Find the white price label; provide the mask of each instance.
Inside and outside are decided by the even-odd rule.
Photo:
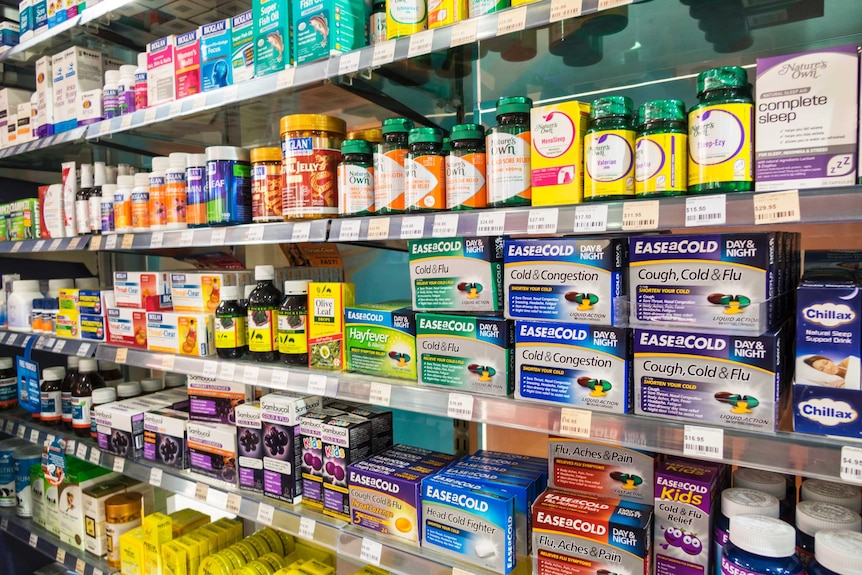
[[[78,558],[76,561],[75,570],[75,572],[79,574],[79,575],[83,575],[85,570],[85,564],[83,560],[83,559]]]
[[[623,206],[622,227],[623,230],[646,230],[658,228],[660,203],[657,199],[649,201],[632,201],[624,202]]]
[[[756,225],[765,224],[796,222],[800,221],[800,211],[798,190],[766,193],[758,193],[753,196],[754,222]]]
[[[598,11],[601,11],[626,5],[631,4],[633,0],[599,0],[598,5]]]
[[[390,406],[391,396],[391,385],[378,382],[372,382],[370,386],[369,395],[369,403],[386,407]]]
[[[478,218],[476,234],[480,236],[484,236],[499,235],[503,233],[505,228],[505,213],[493,211],[480,214]]]
[[[242,381],[246,384],[252,385],[256,385],[259,379],[260,369],[258,366],[246,365],[243,369]]]
[[[14,426],[15,424],[11,420],[7,420],[5,424],[5,430],[7,434],[13,434]]]
[[[471,572],[457,567],[453,567],[452,570],[452,575],[475,575],[475,574]]]
[[[160,487],[162,482],[163,471],[159,468],[152,468],[150,474],[149,479],[149,483],[156,487]]]
[[[22,439],[25,437],[26,429],[23,425],[19,425],[17,429],[16,436]]]
[[[0,529],[4,530],[2,531],[7,531],[8,529],[8,521],[7,519],[3,519],[1,520],[0,521]]]
[[[225,509],[229,512],[237,515],[240,511],[242,499],[238,494],[232,493],[228,494]]]
[[[424,216],[411,216],[402,218],[400,235],[401,239],[415,239],[423,237],[425,220]]]
[[[374,45],[372,61],[372,67],[379,67],[394,61],[395,56],[396,42],[395,40],[390,40],[381,42]]]
[[[133,114],[130,113],[123,116],[121,120],[121,129],[126,130],[132,127]]]
[[[98,135],[102,136],[107,134],[111,131],[111,127],[112,121],[110,120],[105,120],[100,122]]]
[[[93,344],[85,343],[80,345],[80,346],[76,353],[77,357],[85,357],[89,356],[92,345]]]
[[[30,433],[30,442],[34,443],[38,443],[39,437],[39,430],[37,429],[32,429]]]
[[[355,50],[341,55],[339,59],[339,75],[345,75],[355,73],[359,68],[361,50]]]
[[[450,393],[448,399],[447,416],[452,419],[471,420],[473,415],[473,408],[474,398],[472,395],[455,393]]]
[[[577,233],[587,232],[585,233],[603,232],[607,230],[608,208],[608,204],[587,204],[576,206],[573,227],[573,231]]]
[[[309,241],[311,226],[311,222],[301,222],[299,223],[294,223],[292,228],[291,241],[296,243],[307,242]]]
[[[38,537],[35,533],[31,533],[29,537],[29,545],[32,547],[36,547],[38,544]]]
[[[360,551],[360,559],[365,562],[379,567],[382,553],[382,544],[367,538],[363,538]]]
[[[451,214],[435,214],[432,230],[432,237],[437,238],[449,238],[457,236],[459,218],[458,214],[451,213]]]
[[[66,552],[65,549],[59,548],[58,548],[56,552],[55,558],[56,562],[61,563],[61,564],[65,563],[66,556]]]
[[[226,228],[220,227],[222,228],[213,228],[211,232],[210,241],[211,245],[223,245],[225,241],[226,232]]]
[[[358,241],[360,235],[361,221],[353,219],[354,220],[345,220],[340,222],[341,227],[340,228],[338,237],[338,241]]]
[[[134,234],[124,234],[121,244],[121,248],[125,250],[131,249],[133,247],[134,239]]]
[[[498,13],[497,26],[497,37],[506,34],[523,30],[525,27],[527,11],[527,6],[521,6],[510,10],[504,10]]]
[[[549,22],[553,23],[554,22],[566,19],[580,16],[582,11],[582,0],[552,0],[550,10]]]
[[[172,118],[179,116],[181,114],[183,106],[183,100],[178,100],[171,103],[169,109],[169,116]]]
[[[49,246],[49,251],[58,251],[62,243],[62,239],[54,239]]]
[[[295,71],[297,70],[293,67],[289,67],[283,71],[278,74],[276,85],[277,90],[282,90],[290,88],[294,85]]]
[[[101,457],[101,451],[95,448],[91,448],[88,459],[90,463],[96,465],[100,465]]]
[[[468,19],[457,23],[451,28],[451,36],[450,47],[454,47],[472,43],[476,41],[477,35],[477,19]]]
[[[195,499],[202,501],[206,501],[208,494],[209,490],[209,486],[206,484],[198,482],[195,486]]]
[[[156,120],[157,111],[157,107],[146,108],[144,115],[144,123],[150,123]]]
[[[258,242],[263,240],[265,230],[263,225],[253,225],[248,228],[246,235],[246,241],[251,242]]]
[[[164,233],[160,231],[155,231],[157,232],[152,232],[150,242],[150,248],[154,249],[162,247],[164,239]]]
[[[559,214],[558,208],[534,209],[529,210],[527,229],[527,233],[539,235],[546,234],[552,234],[556,233]]]
[[[18,252],[21,248],[24,242],[20,241],[15,241],[10,251],[10,253],[14,253]]]
[[[715,195],[693,196],[686,197],[685,218],[685,227],[691,227],[717,225],[724,225],[726,222],[726,196],[723,194]]]
[[[53,346],[53,351],[56,353],[61,353],[65,347],[66,341],[61,339],[57,339],[59,340],[56,340]]]
[[[215,361],[205,361],[203,366],[202,373],[203,377],[210,378],[216,378],[218,367],[218,363]]]
[[[844,481],[858,484],[862,484],[862,448],[851,446],[843,446],[841,450],[840,479]]]
[[[299,536],[304,539],[313,540],[316,528],[316,522],[314,519],[307,517],[301,517],[299,525]]]
[[[388,217],[384,217],[382,218],[375,218],[369,221],[367,237],[368,240],[381,240],[389,238],[390,218]]]
[[[684,434],[683,455],[694,457],[703,457],[715,459],[723,459],[724,455],[724,429],[698,426],[684,425]]]
[[[430,52],[432,47],[433,42],[434,30],[428,30],[412,34],[409,39],[408,58],[413,58]]]
[[[14,334],[11,333],[7,334],[6,339],[5,341],[7,345],[14,345],[14,343],[17,338],[18,337]]]
[[[271,387],[279,389],[286,389],[288,384],[289,372],[285,370],[275,369],[272,374]]]
[[[114,456],[113,464],[112,468],[114,472],[119,473],[124,473],[125,461],[122,457]]]
[[[326,376],[313,374],[309,374],[307,392],[313,395],[326,395],[327,380]]]
[[[87,444],[79,443],[76,450],[75,454],[78,459],[84,460],[87,455]]]
[[[229,362],[223,362],[220,366],[220,378],[227,381],[233,381],[234,379],[236,364]]]
[[[203,109],[206,105],[206,95],[199,95],[188,99],[191,103],[191,111],[198,111]]]
[[[231,85],[224,90],[222,103],[228,103],[237,100],[239,92],[239,85]]]
[[[73,440],[67,440],[65,451],[66,455],[74,455],[76,452],[77,443]]]
[[[192,246],[194,239],[194,230],[184,230],[180,235],[180,245],[185,247],[186,246]]]
[[[118,238],[118,234],[111,234],[106,237],[105,242],[105,250],[115,250],[116,248]]]
[[[84,238],[79,237],[75,237],[70,240],[68,245],[68,249],[70,250],[74,250],[78,249],[79,246]]]
[[[272,506],[264,503],[260,503],[258,508],[258,512],[256,521],[263,524],[267,526],[271,526],[273,521],[275,508]]]
[[[115,363],[120,364],[125,364],[127,360],[128,350],[127,348],[119,348],[116,350]]]
[[[161,366],[162,370],[167,371],[172,371],[174,367],[175,360],[175,356],[171,355],[163,355],[161,361]]]
[[[228,499],[228,494],[222,491],[215,489],[209,489],[206,498],[206,503],[211,506],[218,509],[225,509],[227,505]]]
[[[34,245],[32,250],[33,252],[37,252],[41,251],[44,246],[46,242],[46,240],[38,240]]]

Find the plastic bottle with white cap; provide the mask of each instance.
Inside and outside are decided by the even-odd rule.
[[[753,489],[767,493],[777,498],[781,505],[779,518],[792,524],[795,516],[795,503],[796,495],[795,478],[768,471],[748,468],[739,468],[732,473],[732,483],[734,487]]]
[[[164,174],[166,203],[166,229],[183,229],[187,227],[186,216],[186,175],[187,163],[189,154],[178,152],[169,154],[169,165]]]
[[[721,504],[719,516],[714,519],[714,548],[716,555],[716,573],[720,574],[720,563],[721,552],[729,537],[729,519],[737,515],[757,515],[778,518],[780,511],[780,504],[777,498],[767,493],[752,489],[735,487],[724,489],[721,494]]]
[[[819,531],[815,537],[815,552],[816,560],[808,564],[807,571],[808,575],[862,575],[862,533],[844,530]]]
[[[796,508],[795,524],[797,531],[797,553],[805,566],[815,557],[815,538],[817,533],[821,531],[838,529],[858,532],[862,531],[862,517],[857,513],[845,507],[831,503],[816,501],[801,501]]]
[[[858,513],[862,512],[862,490],[860,487],[839,483],[815,479],[807,479],[801,484],[800,491],[800,501],[818,501],[840,505]]]
[[[722,575],[797,575],[804,572],[804,568],[796,553],[795,528],[779,519],[757,515],[738,515],[730,518],[729,541],[723,549],[720,565]]]
[[[74,283],[74,287],[78,289],[83,289],[94,290],[99,289],[99,278],[95,277],[87,277],[83,278],[75,278]]]
[[[48,291],[46,297],[53,298],[59,298],[59,289],[71,288],[75,287],[75,281],[71,278],[62,278],[58,279],[48,279]]]
[[[165,180],[165,172],[170,166],[170,158],[162,156],[157,156],[152,159],[152,171],[149,175],[150,228],[154,231],[163,230],[167,228],[167,202]]]
[[[140,396],[142,392],[142,388],[140,383],[136,381],[130,381],[128,382],[120,383],[116,388],[117,395],[118,399],[128,399]]]
[[[262,362],[273,362],[278,361],[278,311],[282,296],[281,292],[273,284],[275,273],[273,265],[257,265],[255,269],[255,279],[257,283],[248,299],[248,355],[253,361]]]
[[[155,393],[162,390],[164,387],[163,381],[159,378],[145,378],[141,380],[141,390],[144,395]]]
[[[134,174],[134,185],[131,195],[131,214],[132,230],[135,232],[149,232],[151,228],[149,178],[149,173],[142,172]]]
[[[166,389],[170,389],[182,387],[186,387],[186,375],[170,373],[165,375],[164,380],[164,386]]]
[[[31,318],[33,300],[43,297],[39,289],[39,280],[15,280],[12,284],[12,291],[7,300],[8,329],[12,331],[28,333],[32,333]]]

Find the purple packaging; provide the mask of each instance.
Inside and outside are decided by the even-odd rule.
[[[348,485],[348,466],[372,455],[373,423],[364,417],[346,414],[331,419],[322,426],[321,439],[323,447],[323,513],[346,521],[350,521],[350,509]]]
[[[263,428],[261,418],[261,409],[259,403],[245,403],[235,407],[235,412],[238,456],[237,460],[239,487],[250,491],[263,492],[264,486],[263,458],[264,450]]]
[[[233,382],[199,376],[191,375],[187,379],[188,394],[190,402],[189,412],[191,420],[231,424],[235,423],[235,407],[251,399],[249,393],[251,388],[240,382]]]
[[[236,484],[237,477],[236,464],[236,426],[215,423],[195,422],[189,422],[187,428],[188,444],[190,456],[190,467],[192,471],[203,475]]]
[[[300,427],[302,458],[302,501],[304,505],[319,510],[323,509],[323,460],[324,456],[322,440],[322,433],[323,425],[333,418],[345,414],[340,409],[322,408],[324,409],[308,412],[300,417]]]
[[[346,411],[348,413],[369,419],[372,423],[372,453],[378,453],[393,446],[393,415],[391,411],[371,406],[359,406]]]
[[[187,442],[187,426],[189,419],[188,413],[172,409],[162,409],[144,413],[144,459],[161,463],[184,470],[189,467],[189,454]]]

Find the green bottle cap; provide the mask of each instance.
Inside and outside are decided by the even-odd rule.
[[[342,145],[342,154],[372,154],[372,148],[370,143],[364,140],[345,140]]]
[[[600,98],[593,101],[590,117],[593,119],[621,116],[630,118],[634,116],[634,105],[631,98],[624,96],[607,96],[609,97]]]
[[[638,124],[653,121],[685,121],[686,117],[684,101],[673,99],[649,101],[641,105],[638,111]]]
[[[382,126],[382,134],[395,133],[408,133],[414,126],[413,121],[405,118],[390,118],[383,121]]]
[[[419,128],[414,128],[410,130],[408,140],[409,144],[420,143],[442,143],[443,139],[442,133],[436,128],[423,127]]]
[[[501,97],[498,101],[496,109],[497,117],[503,114],[518,113],[529,113],[532,107],[532,100],[527,97]]]
[[[745,88],[748,84],[747,73],[745,69],[737,66],[726,66],[706,70],[698,75],[697,82],[698,96],[707,90],[727,88]]]
[[[445,137],[443,138],[442,147],[442,151],[444,154],[448,154],[451,152],[452,148],[451,141],[449,137]]]
[[[480,140],[484,138],[485,131],[483,126],[479,124],[460,124],[452,127],[451,132],[451,141],[460,140]]]

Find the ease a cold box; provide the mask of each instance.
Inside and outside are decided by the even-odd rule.
[[[627,262],[627,241],[621,238],[541,239],[506,240],[504,252],[505,314],[509,319],[534,319],[605,325],[614,325],[623,319],[616,310],[615,299],[626,294],[624,273]]]
[[[561,322],[515,321],[516,398],[581,407],[615,413],[631,412],[632,400],[631,370],[628,355],[631,350],[631,333],[629,329],[563,323]]]

